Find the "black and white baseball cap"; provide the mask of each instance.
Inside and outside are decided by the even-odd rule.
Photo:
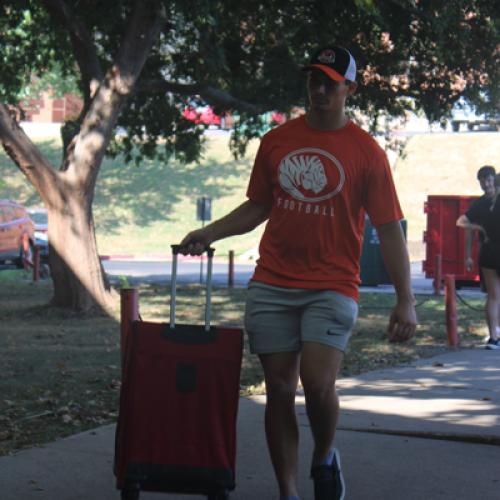
[[[348,50],[342,47],[336,46],[327,46],[316,51],[312,57],[309,64],[302,68],[306,71],[313,69],[317,69],[323,72],[330,78],[336,81],[343,81],[347,80],[352,81],[356,81],[356,64],[354,58]]]

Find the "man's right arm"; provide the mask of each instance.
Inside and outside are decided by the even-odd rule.
[[[249,232],[263,222],[269,217],[270,209],[269,205],[257,203],[251,200],[247,200],[227,215],[215,221],[204,228],[193,231],[187,234],[181,242],[181,254],[199,255],[214,242],[224,238]]]

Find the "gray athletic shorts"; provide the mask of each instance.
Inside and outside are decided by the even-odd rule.
[[[331,346],[343,352],[345,351],[352,329],[357,319],[358,305],[354,299],[334,291],[326,290],[287,288],[274,286],[251,280],[248,288],[245,315],[245,327],[249,340],[251,352],[258,354],[300,351],[303,342],[315,342]]]

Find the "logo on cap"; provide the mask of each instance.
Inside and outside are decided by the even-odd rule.
[[[335,53],[333,50],[329,49],[325,49],[319,54],[317,58],[319,62],[326,64],[333,64],[335,61]]]

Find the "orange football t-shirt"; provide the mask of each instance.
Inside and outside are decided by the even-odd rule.
[[[255,161],[247,191],[249,200],[272,205],[270,216],[260,243],[258,262],[252,279],[277,286],[334,290],[358,300],[359,266],[366,211],[374,227],[403,218],[386,154],[370,135],[350,120],[343,128],[333,131],[319,131],[308,126],[302,115],[270,131],[262,139]]]

